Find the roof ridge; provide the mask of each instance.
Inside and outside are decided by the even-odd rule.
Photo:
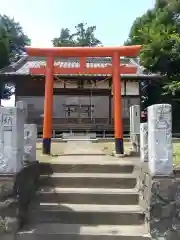
[[[21,56],[19,60],[16,62],[14,62],[9,65],[4,67],[5,68],[0,69],[1,74],[2,73],[5,72],[9,71],[7,72],[17,71],[22,65],[23,64],[27,61],[28,57],[27,55],[22,55],[24,56]]]
[[[112,58],[110,57],[86,57],[86,61],[89,63],[104,63],[104,62],[108,63],[112,63]],[[61,57],[57,57],[53,58],[57,61],[68,62],[74,61],[72,62],[80,62],[79,57],[63,57],[59,56]],[[47,58],[43,57],[38,57],[32,56],[31,58],[31,56],[27,58],[31,61],[45,60]],[[121,59],[123,63],[125,60],[125,63],[130,63],[131,58],[127,57],[126,59],[126,57],[122,57]]]

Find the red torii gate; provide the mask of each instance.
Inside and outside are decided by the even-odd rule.
[[[33,74],[45,74],[45,89],[44,112],[43,139],[43,154],[50,154],[51,150],[52,124],[53,102],[53,90],[54,74],[112,74],[113,87],[114,99],[114,119],[115,141],[115,150],[117,154],[123,154],[124,152],[123,144],[122,111],[121,83],[120,78],[120,73],[136,73],[136,69],[134,67],[120,66],[120,56],[126,56],[131,57],[136,56],[140,51],[141,47],[142,46],[138,45],[133,46],[111,47],[64,47],[44,48],[40,48],[26,47],[26,50],[29,56],[37,56],[46,57],[46,67],[35,68],[31,68],[30,71]],[[54,57],[80,57],[80,66],[76,68],[60,68],[54,66]],[[86,68],[86,57],[112,57],[112,65],[107,67],[99,68]]]

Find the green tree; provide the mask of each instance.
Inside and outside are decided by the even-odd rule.
[[[75,42],[74,42],[72,34],[70,34],[70,30],[67,28],[62,28],[60,34],[60,36],[56,38],[55,38],[52,40],[53,44],[53,46],[58,47],[63,47],[61,46],[67,47],[74,46],[75,44]]]
[[[4,15],[0,15],[0,24],[3,28],[5,32],[6,36],[6,41],[8,41],[9,59],[10,62],[16,61],[23,53],[24,51],[24,47],[28,45],[30,45],[30,40],[26,34],[24,33],[22,28],[21,25],[12,18],[7,17],[9,16]]]
[[[24,33],[22,28],[19,23],[14,21],[14,19],[7,17],[9,16],[4,15],[0,15],[0,69],[4,68],[5,66],[18,60],[23,53],[24,52],[24,48],[25,46],[30,44],[30,39]],[[4,83],[1,76],[0,83],[0,99],[9,99],[13,92],[12,91],[13,87]]]
[[[97,46],[101,44],[101,41],[96,38],[95,35],[96,26],[88,26],[86,29],[86,24],[82,23],[78,24],[75,28],[76,28],[76,33],[73,35],[77,38],[75,39],[76,45],[81,46]]]
[[[157,73],[162,75],[162,81],[152,81],[144,86],[144,90],[142,98],[143,100],[143,107],[145,108],[152,104],[163,102],[167,102],[172,104],[173,108],[173,117],[174,121],[180,118],[179,107],[180,109],[180,86],[179,82],[180,76],[180,0],[157,0],[155,5],[153,9],[149,10],[143,15],[135,20],[130,31],[129,36],[125,44],[129,45],[140,44],[142,45],[142,50],[140,54],[140,62],[145,68],[147,72],[153,73]]]
[[[72,34],[68,28],[62,28],[59,37],[55,38],[52,40],[53,44],[53,46],[58,47],[65,46],[63,47],[72,46],[97,46],[101,44],[101,41],[96,38],[95,35],[96,26],[85,26],[88,24],[80,23],[79,24],[75,26],[76,31],[73,33]]]
[[[8,64],[9,64],[9,45],[8,40],[6,34],[6,32],[2,24],[0,24],[0,69]]]
[[[130,45],[137,44],[141,44],[143,47],[140,56],[140,63],[150,72],[159,73],[164,76],[163,83],[164,84],[160,83],[162,87],[162,93],[169,93],[174,94],[175,92],[180,90],[179,86],[178,81],[180,74],[180,43],[179,39],[180,29],[180,0],[174,0],[170,1],[162,0],[158,0],[155,5],[153,9],[147,11],[144,15],[140,17],[135,20],[132,27],[130,31],[129,37],[125,44]]]

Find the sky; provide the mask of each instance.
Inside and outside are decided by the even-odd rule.
[[[81,22],[87,23],[88,26],[96,25],[96,37],[101,41],[103,45],[109,46],[116,45],[122,45],[127,38],[131,27],[134,20],[141,15],[154,6],[155,0],[82,0],[0,0],[0,14],[5,14],[10,17],[14,17],[15,21],[19,22],[23,28],[24,31],[31,40],[31,45],[37,47],[48,47],[52,46],[52,39],[59,36],[61,28],[68,28],[72,31],[74,30],[74,26]],[[6,105],[12,104],[12,100],[10,101],[3,101],[5,106]]]

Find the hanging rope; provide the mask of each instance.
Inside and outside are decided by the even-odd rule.
[[[93,85],[92,83],[90,90],[90,118],[92,122],[92,91]]]

